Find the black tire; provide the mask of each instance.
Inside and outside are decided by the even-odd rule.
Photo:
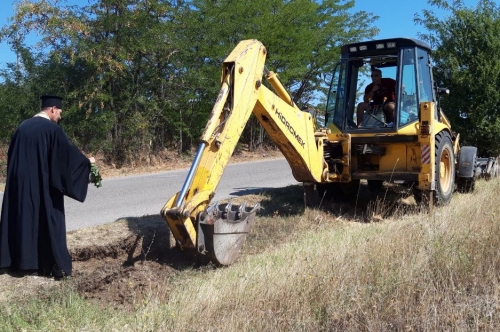
[[[435,141],[435,191],[434,200],[436,205],[445,205],[449,203],[453,194],[455,177],[455,159],[451,137],[449,133],[445,131],[443,131],[436,136]]]
[[[477,147],[466,146],[462,146],[458,158],[458,164],[457,177],[455,181],[457,186],[457,191],[463,193],[469,193],[474,191],[475,187],[476,173],[477,151]],[[479,175],[481,171],[479,168]]]

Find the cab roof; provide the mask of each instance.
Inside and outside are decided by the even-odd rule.
[[[343,45],[341,48],[341,53],[344,54],[349,53],[358,55],[371,54],[386,51],[391,48],[395,50],[404,47],[417,47],[422,48],[430,52],[431,50],[430,46],[425,42],[416,39],[408,38],[389,38],[387,39],[383,39],[367,41],[360,42]]]

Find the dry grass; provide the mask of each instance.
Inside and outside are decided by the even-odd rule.
[[[499,181],[482,182],[476,195],[456,195],[451,205],[437,210],[434,215],[415,214],[392,220],[368,224],[347,222],[319,211],[307,211],[303,216],[287,217],[287,222],[309,225],[304,233],[276,247],[269,243],[268,249],[261,253],[250,256],[231,268],[213,271],[209,275],[197,276],[171,294],[167,303],[148,308],[151,327],[168,330],[194,330],[200,326],[213,331],[262,331],[266,330],[293,331],[441,331],[445,330],[460,331],[480,330],[493,331],[500,325],[499,279],[500,263],[500,228],[497,198],[500,193]]]
[[[0,329],[6,331],[25,330],[146,331],[426,331],[494,331],[500,326],[500,253],[500,207],[497,202],[500,194],[500,178],[488,182],[480,181],[474,194],[456,194],[449,206],[436,209],[433,215],[419,212],[415,205],[400,203],[396,209],[392,200],[382,203],[378,200],[358,203],[356,210],[350,205],[325,203],[322,210],[304,209],[299,185],[245,198],[250,201],[260,201],[263,206],[239,261],[228,268],[181,269],[177,274],[165,276],[161,289],[152,288],[132,312],[100,310],[93,301],[85,300],[65,283],[53,295],[42,289],[42,297],[19,300],[6,305],[0,312],[0,318],[4,323]],[[373,215],[385,216],[380,222],[365,222]]]

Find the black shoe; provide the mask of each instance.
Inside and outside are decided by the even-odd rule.
[[[69,278],[69,277],[64,270],[55,270],[55,268],[52,272],[52,275],[56,281],[64,280],[65,279]]]

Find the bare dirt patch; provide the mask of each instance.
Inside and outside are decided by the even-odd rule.
[[[0,276],[0,302],[23,297],[39,293],[44,293],[52,287],[59,287],[63,283],[74,289],[80,294],[89,299],[94,300],[106,307],[111,306],[122,309],[132,309],[137,305],[146,301],[152,295],[163,297],[168,296],[168,281],[182,270],[188,268],[197,268],[195,260],[187,259],[185,255],[173,245],[173,239],[166,223],[158,214],[139,218],[131,218],[120,220],[110,224],[71,232],[67,234],[68,246],[73,259],[73,275],[61,281],[39,276],[34,273],[16,274],[5,271]]]
[[[68,243],[74,262],[74,275],[69,281],[79,293],[88,298],[97,300],[105,305],[112,305],[133,308],[133,306],[146,300],[150,295],[165,291],[164,283],[166,279],[176,274],[185,262],[173,246],[170,232],[166,223],[160,216],[149,216],[140,218],[131,218],[100,227],[82,230],[68,234]]]

